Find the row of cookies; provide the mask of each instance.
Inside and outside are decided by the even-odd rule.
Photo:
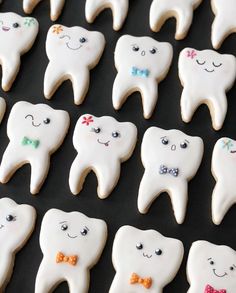
[[[91,218],[77,211],[67,213],[57,209],[51,209],[46,212],[42,221],[39,241],[43,256],[36,278],[35,293],[48,293],[62,282],[67,281],[70,293],[84,293],[89,291],[90,269],[99,261],[107,240],[107,224],[103,220]],[[183,259],[184,253],[183,243],[179,240],[166,237],[154,230],[140,230],[131,226],[122,226],[115,235],[112,252],[112,260],[116,273],[110,288],[109,293],[143,292],[147,289],[154,293],[162,292],[163,288],[175,278]],[[190,286],[188,293],[202,292],[207,293],[218,293],[235,292],[236,288],[235,276],[236,272],[236,252],[228,246],[219,246],[206,241],[195,241],[190,248],[187,264],[187,275]],[[34,229],[36,218],[36,211],[32,206],[24,204],[19,205],[9,198],[1,198],[0,203],[1,220],[0,233],[1,250],[0,273],[0,290],[4,290],[11,277],[12,269],[14,265],[15,255],[26,243]]]
[[[118,111],[129,95],[136,91],[140,91],[142,96],[144,117],[147,119],[151,117],[156,105],[158,97],[158,83],[166,77],[172,62],[173,52],[172,46],[168,43],[159,42],[149,37],[137,37],[125,35],[118,40],[115,50],[115,63],[118,73],[114,82],[112,96],[113,107]],[[184,88],[181,98],[181,111],[183,121],[189,122],[198,106],[203,103],[208,104],[212,117],[213,126],[215,130],[221,129],[227,112],[227,103],[226,92],[233,86],[236,76],[236,58],[232,55],[223,55],[211,50],[198,51],[187,47],[180,53],[179,62],[179,77]],[[100,59],[105,47],[105,38],[101,32],[92,32],[80,27],[68,27],[61,25],[53,25],[49,30],[46,42],[46,50],[49,60],[44,79],[44,94],[46,99],[50,99],[61,84],[68,79],[72,80],[74,95],[74,102],[78,105],[82,103],[89,87],[89,70],[95,67]],[[1,13],[1,28],[0,33],[4,35],[4,41],[0,46],[0,54],[2,62],[2,87],[5,91],[9,90],[19,70],[20,62],[20,55],[31,48],[38,32],[38,21],[32,18],[24,18],[14,13]],[[17,46],[12,45],[17,41]]]
[[[178,130],[166,130],[155,127],[151,127],[146,130],[143,138],[141,150],[141,157],[145,170],[139,189],[138,200],[138,208],[141,213],[146,214],[154,199],[161,193],[167,191],[170,195],[176,219],[179,224],[183,223],[185,216],[188,197],[188,181],[195,176],[202,160],[204,146],[201,138],[190,136]],[[18,168],[27,163],[31,165],[31,177],[30,190],[32,194],[38,193],[47,176],[50,164],[50,155],[60,147],[67,133],[70,122],[69,114],[62,110],[55,110],[45,104],[34,105],[28,102],[21,101],[14,105],[9,116],[7,127],[7,133],[10,141],[3,155],[0,168],[0,183],[7,183]],[[81,191],[85,179],[90,171],[94,171],[98,180],[98,197],[104,199],[108,197],[115,187],[120,177],[120,164],[131,157],[137,141],[137,128],[132,122],[119,122],[110,116],[98,117],[88,114],[80,116],[76,124],[73,137],[73,144],[78,153],[71,166],[69,174],[69,184],[71,192],[76,195]],[[213,193],[212,206],[212,216],[215,224],[220,224],[224,216],[232,204],[236,202],[234,187],[234,159],[236,151],[234,141],[227,138],[221,138],[216,144],[213,152],[212,165],[212,172],[217,182]]]
[[[191,25],[193,17],[193,11],[201,4],[202,0],[153,0],[150,9],[150,27],[152,31],[157,32],[161,29],[166,20],[173,17],[176,18],[177,24],[176,32],[175,36],[176,40],[180,40],[186,37]],[[236,4],[234,0],[228,0],[226,6],[224,0],[211,0],[211,4],[213,12],[215,15],[215,19],[212,26],[212,44],[215,49],[219,49],[223,42],[229,34],[236,32],[236,23],[235,18],[236,8]],[[129,4],[129,0],[86,0],[85,11],[86,19],[89,23],[93,23],[95,19],[104,9],[109,8],[112,10],[113,16],[113,29],[117,31],[117,30],[121,29],[128,13]],[[54,22],[59,16],[66,0],[51,0],[51,18]],[[23,0],[23,7],[26,14],[32,13],[33,9],[41,0]]]

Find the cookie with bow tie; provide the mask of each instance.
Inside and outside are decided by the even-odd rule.
[[[107,237],[107,225],[103,220],[90,218],[79,212],[72,212],[68,213],[57,209],[50,209],[45,215],[42,222],[40,236],[40,246],[43,253],[43,258],[37,274],[35,288],[35,293],[42,293],[51,292],[60,283],[67,281],[70,293],[84,293],[88,292],[90,275],[90,270],[97,262],[101,255],[105,245]]]
[[[113,105],[116,110],[119,110],[128,97],[130,95],[135,92],[140,92],[142,97],[143,109],[143,116],[148,120],[151,116],[157,103],[158,95],[158,85],[166,76],[172,63],[173,51],[171,44],[157,41],[150,37],[136,37],[129,35],[124,35],[118,40],[115,51],[115,65],[118,72],[114,82],[112,95]]]
[[[166,237],[154,230],[147,230],[143,231],[131,226],[123,226],[117,232],[114,240],[112,254],[112,259],[116,274],[110,288],[109,293],[156,293],[161,293],[164,287],[173,280],[178,271],[182,261],[184,253],[184,248],[182,242],[176,239]]]
[[[197,241],[192,244],[189,254],[187,264],[187,274],[188,280],[190,287],[187,293],[230,293],[236,292],[236,251],[231,248],[227,246],[221,245],[216,245],[211,243],[207,241]]]
[[[188,197],[188,181],[194,177],[200,165],[202,159],[204,146],[201,138],[190,136],[178,130],[166,130],[155,127],[151,127],[145,132],[142,143],[141,154],[142,162],[145,168],[144,174],[140,184],[138,198],[138,208],[140,212],[144,214],[147,213],[153,201],[163,192],[167,192],[170,196],[174,212],[177,223],[182,224],[184,220],[185,216]]]
[[[60,110],[56,110],[45,104],[40,104],[34,105],[28,102],[20,101],[15,104],[12,109],[8,120],[7,129],[7,134],[10,140],[9,144],[4,152],[0,168],[0,183],[7,183],[18,168],[19,169],[22,165],[29,163],[31,166],[31,173],[30,192],[34,194],[38,193],[47,176],[50,165],[50,155],[56,151],[61,146],[69,128],[70,120],[69,115],[66,111]]]

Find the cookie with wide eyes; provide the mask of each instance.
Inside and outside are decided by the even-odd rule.
[[[46,99],[51,99],[58,88],[64,81],[70,79],[72,83],[74,95],[74,102],[77,106],[82,103],[87,93],[89,86],[89,71],[95,67],[99,62],[105,47],[105,39],[102,33],[93,31],[89,31],[79,26],[69,27],[68,27],[59,24],[51,26],[48,32],[46,42],[46,51],[49,61],[45,74],[44,81],[44,95]]]
[[[114,278],[109,291],[110,293],[125,292],[133,292],[137,293],[150,292],[156,293],[163,292],[163,287],[170,283],[174,278],[178,271],[182,261],[184,252],[184,248],[182,242],[176,239],[166,237],[154,230],[140,230],[131,226],[122,226],[117,232],[113,243],[112,256],[113,265],[116,271]]]
[[[140,92],[142,98],[143,110],[143,114],[144,118],[149,119],[154,111],[158,97],[158,85],[166,76],[169,70],[172,60],[173,50],[171,44],[157,41],[155,39],[148,37],[136,37],[129,35],[125,35],[120,37],[116,45],[114,59],[115,57],[115,65],[118,72],[114,82],[112,96],[113,106],[117,111],[121,108],[129,95],[135,92]]]
[[[235,292],[236,288],[236,251],[228,246],[222,245],[216,245],[207,241],[197,241],[192,244],[190,249],[188,258],[187,263],[187,275],[190,286],[188,293],[203,292],[218,293],[222,293]]]
[[[212,125],[215,130],[219,130],[222,128],[227,112],[227,98],[226,93],[230,90],[234,83],[236,76],[236,60],[233,55],[225,54],[221,54],[213,50],[204,50],[200,51],[192,48],[186,48],[180,53],[179,60],[179,76],[183,89],[181,97],[181,112],[182,120],[187,123],[190,122],[197,108],[202,104],[206,104],[209,108],[212,120]]]
[[[94,171],[98,180],[98,186],[97,191],[99,198],[103,199],[109,196],[112,191],[115,187],[119,179],[120,173],[120,167],[121,163],[129,159],[131,156],[135,147],[137,139],[137,128],[133,123],[127,122],[119,122],[112,117],[108,116],[99,117],[89,114],[84,114],[78,120],[74,131],[73,140],[74,147],[78,151],[78,155],[73,162],[70,170],[69,179],[69,183],[70,189],[73,194],[78,194],[83,187],[84,180],[90,171]]]
[[[113,28],[116,32],[122,28],[123,24],[124,23],[128,13],[129,4],[129,0],[86,0],[85,13],[86,19],[88,23],[93,23],[97,16],[105,9],[109,8],[112,10],[113,20]]]

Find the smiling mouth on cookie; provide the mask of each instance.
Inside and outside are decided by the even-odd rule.
[[[213,269],[213,271],[214,275],[220,278],[224,277],[228,274],[226,273],[225,273],[222,275],[220,275],[216,273],[216,269]]]
[[[5,226],[1,224],[0,226],[0,230],[1,229]]]
[[[143,256],[147,258],[151,258],[153,256],[151,255],[150,255],[143,253]]]
[[[100,144],[102,144],[106,146],[109,146],[110,141],[104,142],[103,142],[98,139],[97,138],[97,142]]]
[[[68,233],[67,232],[67,236],[70,238],[74,239],[78,237],[77,235],[73,236],[72,236]]]
[[[234,154],[235,152],[236,154],[236,150],[231,150],[230,153]]]
[[[213,73],[215,70],[214,69],[210,70],[209,71],[206,67],[204,70],[209,73]]]
[[[73,50],[75,51],[80,49],[82,46],[81,44],[79,47],[74,47],[74,48],[69,45],[69,42],[67,42],[66,45],[68,49]]]

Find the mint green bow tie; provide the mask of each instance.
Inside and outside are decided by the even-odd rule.
[[[22,144],[23,146],[30,145],[36,149],[39,146],[40,142],[39,140],[32,140],[27,137],[24,137],[22,141]]]

